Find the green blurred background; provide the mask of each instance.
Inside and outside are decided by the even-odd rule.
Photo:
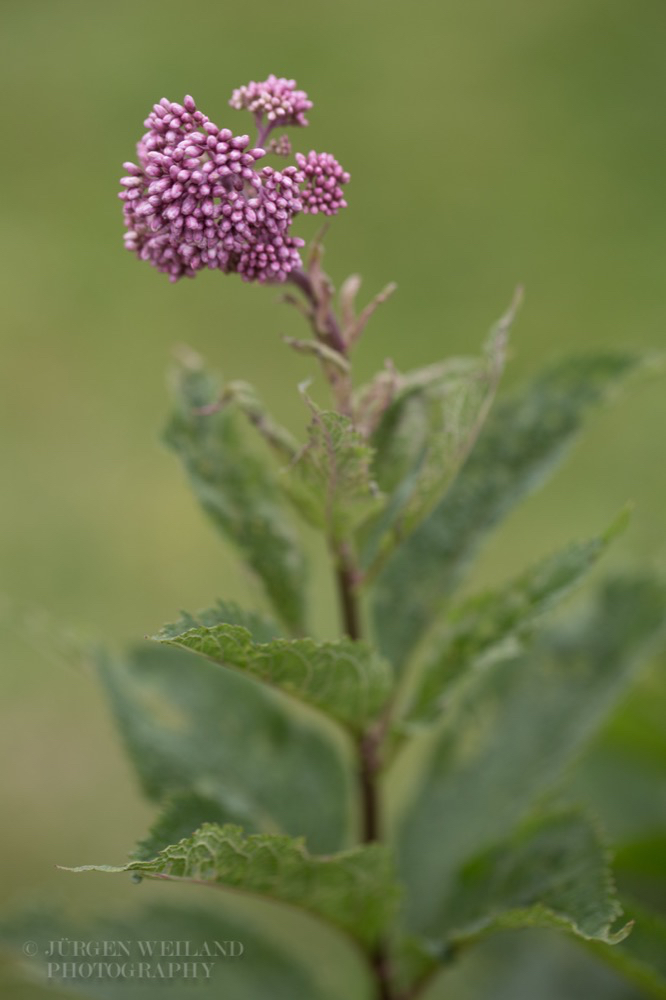
[[[120,860],[149,820],[94,680],[67,652],[68,643],[93,638],[116,646],[151,632],[182,608],[197,609],[221,595],[256,601],[255,587],[201,517],[173,457],[158,443],[168,401],[164,376],[173,344],[187,342],[230,377],[251,378],[281,419],[296,429],[305,416],[295,388],[312,366],[287,351],[279,334],[301,334],[298,317],[275,303],[277,293],[210,272],[174,285],[123,250],[118,179],[153,101],[191,94],[214,121],[242,130],[249,126],[226,103],[233,87],[271,73],[295,77],[315,102],[308,134],[291,133],[296,144],[333,152],[352,174],[348,210],[335,221],[327,242],[327,268],[337,282],[352,271],[362,272],[366,296],[393,279],[400,290],[373,322],[359,351],[359,374],[371,374],[389,355],[401,369],[475,349],[520,282],[527,287],[506,382],[509,386],[565,352],[605,346],[663,349],[666,339],[666,128],[666,7],[662,0],[442,0],[438,2],[232,3],[118,0],[111,4],[65,0],[2,0],[0,33],[4,152],[2,159],[4,265],[0,271],[2,327],[0,586],[2,638],[1,718],[3,833],[0,885],[3,906],[37,891],[78,904],[99,902],[100,882],[57,873],[54,864]],[[651,378],[598,418],[558,479],[505,524],[484,555],[474,584],[496,581],[565,540],[603,527],[628,498],[638,504],[632,528],[610,558],[617,565],[665,566],[664,382]],[[662,793],[637,836],[666,822],[663,737],[658,736],[665,685],[655,670],[605,737],[626,771],[625,788],[642,762],[662,775]],[[320,630],[334,630],[331,591],[322,569],[314,580]],[[123,902],[129,887],[110,879],[103,898]],[[627,823],[621,798],[615,820]]]

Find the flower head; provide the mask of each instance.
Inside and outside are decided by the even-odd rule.
[[[247,280],[284,280],[291,269],[300,265],[297,240],[284,240],[295,213],[303,207],[290,188],[296,187],[296,168],[279,181],[263,178],[255,167],[265,150],[251,147],[249,136],[236,136],[228,129],[220,129],[197,109],[192,97],[186,97],[182,105],[164,99],[154,107],[145,123],[148,131],[137,145],[138,164],[126,163],[127,175],[121,179],[126,231],[126,246],[175,281],[182,276],[191,276],[204,267],[240,272]],[[267,267],[247,265],[259,245],[263,247],[261,259],[271,260]]]
[[[341,186],[349,182],[350,176],[331,154],[310,151],[307,157],[300,153],[296,153],[296,160],[305,177],[305,187],[302,191],[303,211],[312,214],[322,213],[328,215],[336,215],[339,209],[347,206]]]
[[[234,108],[240,110],[244,109],[252,112],[257,120],[265,117],[270,127],[289,126],[307,126],[308,122],[304,113],[313,107],[305,92],[296,89],[296,81],[277,77],[272,74],[264,81],[260,82],[253,81],[233,91],[229,104]]]
[[[184,276],[192,277],[204,267],[239,274],[245,281],[282,282],[302,266],[299,251],[304,241],[290,233],[291,224],[300,212],[321,212],[332,215],[345,205],[340,186],[350,179],[330,154],[297,155],[298,166],[288,166],[281,170],[258,166],[266,151],[258,144],[253,147],[247,135],[236,136],[229,128],[220,128],[196,108],[193,98],[186,96],[182,104],[163,99],[155,105],[145,122],[147,130],[137,145],[137,163],[124,163],[126,175],[121,179],[126,247],[175,281]],[[284,84],[293,101],[289,109],[283,104],[281,113],[299,117],[308,102],[304,94],[294,90],[294,82],[269,77],[267,82],[279,90]],[[265,136],[268,130],[262,121],[260,131]],[[288,153],[282,142],[281,153]]]

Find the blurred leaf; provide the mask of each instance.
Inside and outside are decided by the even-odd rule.
[[[513,317],[513,309],[492,329],[482,358],[457,358],[397,377],[398,389],[371,440],[375,453],[373,471],[381,490],[390,495],[387,508],[362,531],[361,564],[366,569],[411,533],[440,497],[455,476],[473,444],[486,417],[504,367],[508,330]]]
[[[135,860],[121,866],[88,865],[65,869],[74,872],[99,871],[116,873],[131,872],[148,877],[187,880],[202,884],[224,886],[262,895],[300,907],[331,922],[367,944],[372,944],[393,918],[397,897],[390,855],[385,845],[367,844],[333,856],[315,857],[306,852],[303,839],[272,835],[245,835],[241,827],[228,824],[221,826],[206,823],[188,839],[160,851],[155,859],[146,861]]]
[[[278,922],[273,911],[260,918],[257,904],[250,913],[235,900],[233,908],[226,906],[220,893],[212,906],[190,905],[187,886],[181,886],[178,895],[187,897],[185,905],[173,902],[174,886],[171,890],[171,899],[126,914],[73,920],[43,905],[39,912],[13,915],[0,928],[0,943],[15,957],[26,980],[34,983],[35,997],[61,996],[61,985],[65,995],[101,1000],[152,1000],[164,991],[187,999],[209,994],[243,1000],[307,998],[311,1000],[337,1000],[341,993],[355,1000],[369,1000],[371,992],[356,950],[342,934],[280,906]],[[159,963],[179,961],[173,957],[144,956],[138,942],[159,949],[162,943],[189,942],[192,947],[238,942],[243,948],[242,956],[200,959],[213,964],[210,978],[190,978],[175,973],[171,981],[135,977],[119,979],[100,977],[59,979],[59,972],[47,979],[47,966],[44,956],[51,940],[67,943],[77,941],[130,943],[130,963],[148,962],[153,969]],[[26,958],[21,949],[26,940],[36,941],[41,951],[35,958]],[[284,924],[288,934],[279,932]]]
[[[646,995],[662,1000],[666,1000],[666,919],[651,912],[633,902],[625,907],[627,914],[634,922],[632,934],[616,948],[608,949],[592,946],[596,955],[604,960],[645,991]]]
[[[645,994],[636,990],[614,970],[591,953],[591,949],[613,954],[620,946],[590,945],[572,937],[549,929],[524,929],[519,933],[504,931],[485,938],[472,948],[462,950],[456,962],[446,964],[430,988],[423,993],[423,1000],[516,1000],[644,1000]]]
[[[285,470],[283,484],[287,494],[305,519],[316,528],[322,530],[333,544],[345,542],[358,526],[383,505],[384,501],[372,477],[371,469],[373,450],[354,428],[349,417],[332,411],[321,411],[308,399],[312,414],[308,442]]]
[[[424,723],[437,718],[444,706],[443,701],[452,685],[478,662],[508,639],[528,629],[536,618],[566,596],[595,564],[605,551],[609,543],[626,525],[628,512],[624,511],[605,532],[587,541],[574,544],[544,559],[517,578],[488,593],[473,597],[451,612],[445,628],[432,644],[431,658],[426,662],[408,717],[409,722]]]
[[[215,380],[194,361],[179,370],[176,385],[176,407],[165,434],[165,440],[181,459],[199,502],[222,533],[238,547],[249,564],[261,579],[268,595],[281,618],[292,630],[301,631],[304,623],[304,559],[296,538],[288,526],[279,488],[267,462],[259,457],[246,445],[234,403],[216,406],[220,399],[220,388]]]
[[[570,808],[532,818],[508,840],[491,848],[467,862],[460,870],[437,936],[430,934],[429,939],[405,939],[398,956],[400,976],[404,987],[429,979],[440,965],[448,965],[471,944],[476,944],[490,935],[501,931],[542,927],[558,929],[585,940],[596,939],[612,945],[625,938],[631,928],[627,926],[612,934],[611,926],[622,913],[608,865],[608,853],[595,824],[577,810]]]
[[[666,730],[664,723],[666,712],[665,658],[661,653],[641,676],[639,681],[575,768],[571,790],[578,799],[589,802],[601,819],[613,842],[621,849],[626,845],[652,839],[661,831],[666,831]],[[666,853],[664,853],[662,876],[666,880]],[[666,892],[661,888],[662,905],[666,910]],[[647,889],[650,882],[646,874],[642,887]],[[632,896],[638,895],[632,886],[630,892]]]
[[[181,611],[180,618],[176,621],[163,626],[158,637],[161,641],[178,637],[188,630],[202,627],[207,628],[212,628],[219,625],[241,626],[249,632],[255,642],[268,642],[280,636],[280,629],[275,623],[255,612],[251,612],[241,608],[233,602],[218,600],[215,605],[193,615],[185,611]]]
[[[400,670],[416,643],[423,637],[459,582],[463,573],[491,528],[527,494],[536,488],[562,457],[578,431],[587,408],[605,398],[618,381],[636,369],[640,362],[638,356],[618,353],[575,358],[564,361],[537,378],[520,393],[497,407],[491,414],[471,455],[444,498],[391,558],[377,581],[374,602],[374,622],[380,648]]]
[[[459,872],[456,887],[449,901],[442,927],[444,935],[455,944],[473,940],[495,930],[542,926],[559,928],[585,939],[597,939],[613,945],[627,935],[627,928],[613,934],[610,927],[623,912],[614,889],[608,862],[608,852],[595,826],[580,812],[571,810],[535,818],[526,823],[507,841],[486,851],[465,864]]]
[[[182,647],[203,654],[218,663],[244,672],[318,708],[355,731],[361,730],[370,719],[377,715],[390,693],[392,676],[389,665],[367,644],[346,639],[330,642],[317,642],[311,639],[284,640],[280,639],[265,643],[254,642],[247,628],[231,625],[216,625],[212,627],[192,627],[176,636],[171,626],[154,637],[157,641]]]
[[[614,844],[619,845],[647,837],[659,829],[666,830],[666,786],[664,766],[614,745],[606,729],[600,739],[596,740],[576,767],[571,779],[571,789],[578,799],[588,802],[601,819]],[[666,878],[666,856],[664,874]]]
[[[619,580],[605,588],[595,608],[572,629],[548,632],[528,653],[506,657],[476,671],[455,689],[447,715],[435,734],[408,747],[394,765],[398,801],[393,801],[400,873],[407,885],[407,927],[428,935],[442,925],[459,870],[478,853],[509,836],[538,798],[544,796],[569,762],[596,731],[634,675],[636,668],[665,631],[666,586],[646,578]]]
[[[348,840],[351,823],[351,780],[346,748],[333,738],[332,727],[306,716],[304,709],[263,685],[183,650],[151,647],[138,650],[124,661],[102,660],[101,671],[125,744],[147,795],[158,802],[184,792],[216,803],[225,816],[253,831],[304,835],[311,850],[322,852],[340,849]]]
[[[649,836],[623,843],[616,847],[614,853],[614,869],[639,875],[645,875],[658,882],[662,882],[662,905],[666,911],[666,862],[666,823],[658,831]],[[655,780],[653,791],[663,791],[664,775],[661,774],[661,789]]]

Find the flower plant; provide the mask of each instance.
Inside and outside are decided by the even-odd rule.
[[[236,89],[229,103],[236,113],[250,115],[254,137],[213,123],[190,98],[156,103],[121,184],[127,248],[175,281],[211,269],[284,288],[283,299],[302,313],[310,338],[287,341],[322,369],[330,398],[322,405],[301,385],[306,426],[299,441],[275,421],[249,383],[218,380],[194,353],[182,353],[174,380],[175,404],[164,438],[181,462],[200,505],[260,581],[270,612],[245,609],[227,598],[169,624],[132,656],[104,658],[100,669],[125,743],[148,796],[161,812],[128,863],[107,870],[258,894],[324,922],[362,960],[358,996],[395,1000],[446,994],[446,971],[461,952],[497,930],[540,926],[560,929],[644,984],[645,961],[632,951],[632,906],[619,902],[602,831],[587,807],[567,796],[566,769],[605,720],[664,631],[665,584],[645,572],[605,582],[573,617],[547,615],[583,581],[627,521],[625,511],[596,536],[546,555],[495,589],[458,596],[474,558],[493,528],[551,473],[576,437],[585,416],[646,360],[631,352],[605,352],[559,361],[518,392],[494,404],[518,297],[475,356],[450,358],[404,374],[389,362],[364,386],[354,379],[354,348],[393,284],[359,308],[360,278],[352,274],[337,293],[322,266],[325,227],[306,252],[297,228],[301,213],[332,217],[344,209],[349,175],[330,153],[293,153],[284,128],[303,129],[313,104],[292,80],[271,77]],[[326,544],[339,601],[340,637],[323,641],[309,634],[308,611],[314,599],[296,519],[321,532]],[[256,980],[251,948],[220,996],[292,996],[289,988]],[[311,982],[300,995],[319,998],[335,995]]]

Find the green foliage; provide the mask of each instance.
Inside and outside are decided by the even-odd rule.
[[[434,622],[490,529],[553,470],[575,437],[588,407],[601,401],[617,383],[638,367],[639,359],[631,354],[608,354],[567,360],[546,372],[511,399],[500,404],[491,415],[463,469],[441,501],[391,558],[378,580],[375,592],[373,618],[380,648],[400,670],[415,645]]]
[[[653,912],[633,901],[626,905],[627,914],[634,923],[633,931],[620,946],[611,950],[594,948],[597,954],[644,990],[647,995],[662,1000],[666,999],[666,920],[663,915]]]
[[[541,815],[525,824],[505,842],[486,851],[470,860],[461,869],[443,921],[448,940],[456,945],[500,929],[539,926],[558,927],[584,939],[594,939],[613,944],[627,936],[628,927],[612,934],[611,926],[622,912],[610,875],[607,850],[594,824],[580,812],[571,811]]]
[[[195,615],[184,612],[152,638],[158,643],[123,660],[102,659],[101,671],[117,720],[145,792],[161,808],[127,865],[78,867],[230,889],[294,907],[353,938],[386,1000],[419,989],[466,946],[506,929],[555,928],[595,948],[614,946],[614,965],[658,997],[664,981],[657,954],[664,932],[658,917],[648,917],[638,943],[626,943],[605,846],[595,821],[567,802],[564,772],[598,730],[665,628],[666,585],[648,576],[621,578],[605,586],[587,613],[555,627],[541,621],[592,569],[627,519],[625,511],[603,534],[552,554],[502,586],[448,608],[452,594],[489,530],[552,470],[576,435],[585,413],[640,363],[633,355],[609,354],[562,362],[487,415],[503,367],[510,312],[492,332],[484,357],[442,363],[401,377],[388,369],[354,397],[348,361],[323,310],[315,348],[342,412],[319,409],[312,401],[308,440],[301,450],[271,419],[249,386],[235,382],[221,391],[198,366],[184,366],[178,378],[178,405],[166,438],[182,458],[200,502],[262,580],[280,623],[222,600]],[[325,538],[337,572],[348,637],[326,642],[302,636],[305,584],[301,548],[284,523],[284,494]],[[248,447],[243,420],[254,426],[283,464],[278,473]],[[319,266],[305,279],[311,307],[329,309],[331,290]],[[378,648],[356,638],[366,606],[373,617]],[[297,974],[291,994],[333,999],[320,985],[303,987]],[[399,688],[396,676],[418,647],[419,657]],[[280,995],[257,979],[255,995]]]
[[[121,914],[109,914],[107,906],[99,909],[103,915],[77,914],[75,920],[48,902],[14,916],[11,924],[0,925],[0,947],[17,962],[17,977],[23,971],[23,982],[17,981],[5,995],[14,1000],[44,1000],[48,997],[83,997],[92,1000],[151,1000],[165,992],[184,1000],[211,995],[243,1000],[293,1000],[298,996],[314,1000],[370,1000],[372,995],[367,972],[355,946],[344,934],[292,908],[244,898],[238,894],[204,893],[196,886],[170,884],[167,900],[162,886],[130,886],[127,891],[140,897],[142,903]],[[62,941],[66,949],[71,942],[129,942],[133,964],[146,960],[136,942],[144,942],[155,949],[149,961],[152,968],[160,961],[167,967],[174,957],[159,958],[160,943],[189,942],[194,950],[205,943],[214,950],[216,941],[225,946],[234,941],[243,947],[242,956],[211,958],[210,979],[205,979],[200,967],[197,980],[175,974],[170,981],[128,977],[119,982],[107,976],[61,980],[47,977],[47,964],[42,953],[31,959],[23,951],[24,941],[35,941],[44,952],[52,941]],[[34,992],[25,994],[26,978]],[[155,900],[158,890],[163,898]]]
[[[307,854],[303,839],[274,835],[245,835],[239,826],[205,824],[190,837],[162,851],[152,860],[135,860],[121,866],[81,866],[67,870],[76,871],[132,872],[148,877],[184,880],[245,890],[300,907],[331,922],[367,944],[372,944],[392,919],[397,898],[390,857],[385,845],[373,844],[355,848],[332,856],[318,857]]]
[[[323,727],[285,699],[257,682],[182,650],[148,647],[123,660],[102,659],[100,669],[122,735],[147,796],[161,803],[183,793],[214,801],[218,813],[204,818],[241,823],[249,831],[304,835],[310,849],[319,852],[338,850],[348,844],[354,819],[347,748]]]
[[[511,312],[492,330],[482,358],[458,358],[432,365],[399,377],[395,394],[371,439],[375,453],[373,471],[380,489],[390,497],[386,509],[366,526],[361,535],[361,565],[366,569],[406,538],[429,511],[454,478],[477,437],[495,393],[504,365],[508,328],[513,316]]]
[[[623,512],[606,532],[585,542],[573,544],[543,560],[515,579],[492,591],[471,598],[450,613],[443,629],[433,642],[408,714],[409,722],[421,723],[432,721],[439,716],[451,686],[487,656],[500,654],[507,640],[521,636],[532,629],[537,618],[568,594],[597,562],[610,542],[627,524],[627,512]]]
[[[158,815],[146,836],[138,842],[132,854],[133,858],[139,860],[151,860],[162,850],[190,836],[205,823],[212,822],[221,825],[228,821],[228,810],[218,801],[192,792],[182,791],[171,796],[164,801],[162,811]]]
[[[176,638],[191,629],[202,628],[213,628],[219,625],[241,626],[250,633],[254,641],[264,643],[280,636],[280,630],[276,623],[256,613],[241,608],[233,602],[218,600],[214,605],[193,615],[182,610],[179,619],[162,627],[159,634],[160,641]]]
[[[396,760],[395,788],[399,790],[392,804],[400,874],[406,886],[406,923],[411,930],[427,935],[440,933],[461,869],[479,853],[504,840],[560,776],[566,766],[598,728],[635,674],[635,668],[664,630],[665,586],[647,578],[616,581],[605,589],[596,607],[580,622],[568,629],[546,632],[529,651],[506,656],[471,674],[455,691],[441,727],[423,749],[418,743]]]
[[[357,732],[379,713],[391,689],[391,672],[387,663],[367,644],[346,639],[330,642],[316,642],[311,639],[286,640],[278,639],[271,642],[253,642],[250,630],[237,625],[218,624],[210,627],[203,625],[188,628],[180,634],[175,634],[172,625],[154,637],[161,642],[182,647],[202,654],[222,665],[243,671],[317,707]]]
[[[276,479],[267,462],[252,451],[246,443],[239,412],[233,401],[222,402],[220,386],[201,366],[199,360],[189,360],[179,368],[175,384],[176,406],[165,434],[165,440],[181,459],[197,499],[221,532],[238,547],[250,566],[262,580],[268,595],[281,619],[293,630],[300,631],[304,624],[304,559],[294,534],[286,520]]]
[[[383,505],[384,499],[373,478],[372,469],[373,450],[354,427],[351,418],[336,412],[320,410],[308,399],[312,415],[307,443],[286,469],[283,482],[285,490],[301,514],[310,524],[324,532],[333,546],[343,543],[372,514]]]

